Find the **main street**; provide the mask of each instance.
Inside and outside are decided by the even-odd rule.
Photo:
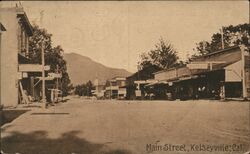
[[[97,154],[101,153],[110,154],[125,154],[136,153],[140,154],[149,153],[204,153],[243,153],[250,149],[249,132],[249,102],[241,102],[233,101],[225,102],[204,100],[178,101],[128,101],[106,100],[85,100],[75,97],[70,97],[70,99],[64,103],[60,103],[47,109],[38,108],[34,107],[10,123],[4,125],[1,129],[2,145],[2,150],[7,153],[34,154],[93,154]],[[230,146],[234,144],[234,151],[221,151],[204,152],[200,146],[223,146],[225,150],[225,146]],[[184,152],[176,147],[185,146]],[[159,148],[165,146],[164,149]]]

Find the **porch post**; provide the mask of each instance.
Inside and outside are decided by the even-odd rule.
[[[221,82],[220,89],[220,98],[221,100],[225,100],[225,82]]]
[[[31,92],[31,96],[34,98],[35,97],[34,94],[35,93],[34,90],[34,77],[32,77],[34,76],[30,77],[30,86],[31,90],[30,88]]]

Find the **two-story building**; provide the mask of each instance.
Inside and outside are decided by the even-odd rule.
[[[100,83],[98,79],[95,79],[94,82],[94,88],[95,89],[91,90],[93,95],[94,96],[98,99],[104,99],[105,93],[105,83]]]
[[[27,16],[23,8],[16,6],[18,7],[4,8],[0,8],[0,22],[4,25],[7,30],[1,36],[1,104],[4,106],[16,106],[20,103],[26,103],[30,98],[35,96],[40,97],[41,88],[41,84],[37,84],[38,78],[41,74],[42,68],[41,64],[31,64],[28,56],[29,50],[29,39],[33,34],[33,29]]]
[[[105,97],[111,99],[124,99],[126,96],[126,78],[124,77],[115,77],[109,80],[107,80],[105,87]]]
[[[28,52],[28,39],[32,34],[32,27],[24,11],[21,8],[16,7],[12,8],[0,8],[0,20],[2,24],[6,26],[7,32],[2,35],[1,44],[1,104],[5,106],[16,106],[18,101],[18,89],[19,85],[18,81],[19,77],[18,69],[19,61],[25,60]]]

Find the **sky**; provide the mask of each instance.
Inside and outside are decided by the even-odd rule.
[[[108,1],[59,1],[47,1],[41,2],[23,1],[22,5],[30,21],[47,29],[49,33],[53,34],[52,38],[54,46],[61,45],[66,53],[74,52],[90,58],[109,67],[119,68],[123,68],[131,72],[135,72],[137,68],[137,63],[139,60],[139,55],[143,52],[147,52],[155,48],[155,45],[161,37],[171,43],[177,51],[180,58],[184,60],[190,55],[194,53],[193,48],[196,48],[196,43],[204,40],[209,41],[213,33],[219,32],[219,30],[222,26],[235,25],[249,22],[249,3],[246,1]],[[0,2],[4,5],[13,5],[17,2]],[[42,10],[44,13],[41,24],[40,13]]]

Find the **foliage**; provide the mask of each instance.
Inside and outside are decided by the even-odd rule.
[[[50,65],[50,72],[54,72],[55,73],[57,72],[62,74],[62,77],[59,82],[60,82],[63,93],[64,96],[68,94],[68,91],[72,89],[68,86],[70,85],[70,80],[67,71],[66,62],[63,58],[63,52],[64,52],[61,46],[52,47],[52,34],[48,33],[45,29],[40,29],[36,24],[33,28],[34,32],[33,36],[30,38],[29,45],[29,58],[31,59],[31,63],[40,63],[41,65],[41,44],[42,40],[44,43],[45,61],[45,65]],[[58,71],[57,69],[58,66]]]
[[[177,53],[173,47],[170,43],[161,38],[157,44],[155,45],[155,49],[147,53],[143,53],[141,56],[141,61],[140,65],[142,66],[142,70],[143,69],[147,67],[154,67],[160,69],[167,69],[172,67],[176,65],[179,58],[177,55]]]
[[[224,48],[227,48],[241,44],[249,45],[250,32],[250,24],[240,24],[235,26],[231,25],[226,27],[223,27],[223,32]],[[210,42],[206,41],[202,41],[196,44],[196,51],[198,51],[199,52],[195,55],[194,56],[202,55],[214,52],[222,49],[222,37],[221,33],[216,33],[212,35],[211,40]]]
[[[75,86],[75,94],[81,96],[92,96],[92,92],[90,91],[94,90],[94,87],[91,81],[88,81],[88,82],[84,84],[78,85]]]
[[[151,52],[145,52],[141,55],[140,56],[140,62],[138,63],[139,69],[139,76],[141,71],[142,73],[140,74],[148,74],[148,78],[151,78],[153,73],[158,71],[161,70],[166,69],[180,65],[183,63],[178,63],[178,60],[179,58],[176,51],[170,43],[166,41],[162,38],[160,38],[158,43],[155,45],[155,49],[150,51]]]

